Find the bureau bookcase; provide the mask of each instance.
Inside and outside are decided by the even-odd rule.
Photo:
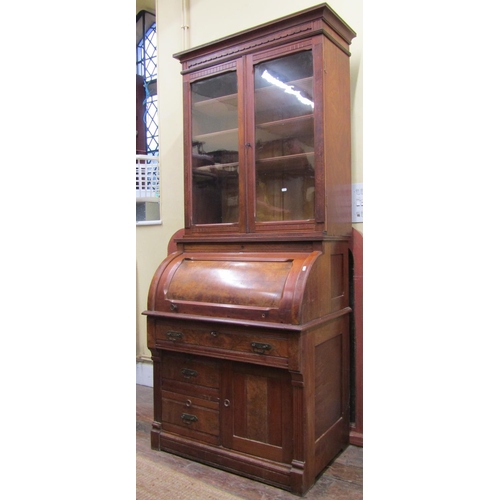
[[[152,279],[148,301],[148,346],[152,353],[154,376],[154,418],[151,436],[152,447],[264,482],[303,496],[318,475],[349,442],[349,239],[351,235],[351,175],[349,46],[356,33],[325,3],[297,13],[174,55],[180,61],[184,88],[185,228],[176,241],[176,250],[165,258]]]

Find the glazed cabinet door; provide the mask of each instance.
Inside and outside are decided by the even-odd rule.
[[[238,451],[258,457],[284,463],[290,463],[292,458],[292,390],[289,372],[284,370],[235,362],[226,364],[224,368],[221,402],[221,427],[223,446]]]
[[[250,194],[252,197],[250,205],[254,207],[254,216],[252,220],[253,230],[266,230],[266,225],[276,229],[276,222],[283,230],[290,226],[294,229],[314,224],[315,214],[316,171],[315,152],[315,109],[314,60],[313,50],[310,42],[294,46],[294,52],[289,49],[277,49],[254,55],[249,62],[252,74],[251,83],[254,104],[252,112],[251,142],[255,144]]]
[[[240,150],[242,146],[241,132],[242,101],[240,68],[241,60],[192,74],[185,79],[187,97],[185,114],[188,139],[185,144],[186,174],[186,227],[203,227],[207,230],[214,229],[218,231],[239,231],[243,229],[244,215],[241,175],[242,164]]]
[[[322,154],[316,154],[322,148],[321,119],[321,82],[322,52],[319,44],[309,39],[301,42],[243,56],[233,61],[185,75],[185,92],[187,96],[185,105],[186,131],[185,157],[188,161],[186,176],[186,228],[192,233],[207,233],[323,230],[317,223],[324,223]]]

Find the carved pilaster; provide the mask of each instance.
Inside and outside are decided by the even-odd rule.
[[[161,386],[161,353],[158,349],[150,348],[152,354],[153,368],[153,393],[154,415],[154,421],[152,422],[151,439],[151,449],[160,450],[160,438],[162,415],[161,416],[162,409]]]

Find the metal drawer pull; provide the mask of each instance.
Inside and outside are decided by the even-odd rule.
[[[217,337],[218,333],[217,331],[211,331],[210,334],[212,337]]]
[[[266,350],[267,351],[271,349],[273,347],[269,344],[256,342],[252,342],[251,345],[253,351],[259,354],[264,354]]]
[[[169,331],[167,333],[168,340],[174,341],[182,339],[183,335],[181,332]]]
[[[192,404],[191,400],[187,399],[185,403],[186,408],[187,407],[190,407]]]
[[[197,377],[198,376],[198,372],[194,370],[185,368],[184,368],[180,370],[182,371],[181,372],[185,378]]]
[[[198,421],[198,418],[194,415],[184,413],[181,415],[181,419],[182,419],[184,423],[189,425]]]
[[[224,405],[225,407],[229,407],[230,405],[230,401],[227,399],[224,400]]]

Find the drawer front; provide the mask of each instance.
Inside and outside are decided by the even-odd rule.
[[[167,322],[163,323],[159,322],[156,331],[156,337],[160,344],[167,345],[171,344],[207,347],[223,351],[233,351],[233,352],[254,354],[286,359],[290,356],[289,350],[290,342],[286,337],[280,337],[276,334],[240,332],[235,332],[225,328],[215,328],[205,327],[195,328]]]
[[[217,361],[210,359],[178,353],[163,353],[162,362],[162,378],[166,379],[166,383],[173,383],[173,387],[179,386],[188,387],[197,387],[201,390],[204,388],[219,389],[220,385],[220,366]]]
[[[164,390],[162,393],[162,426],[164,430],[195,439],[214,444],[218,444],[220,431],[219,418],[218,403],[201,399],[191,395],[188,396]]]

